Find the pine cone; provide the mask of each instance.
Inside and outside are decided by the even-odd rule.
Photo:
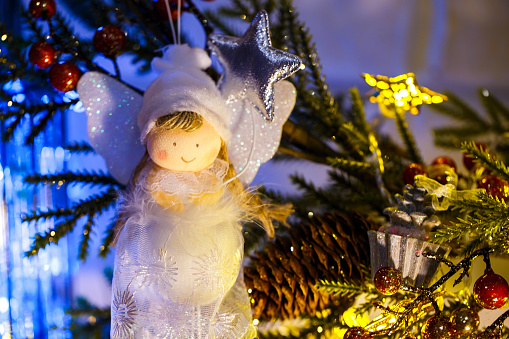
[[[431,196],[427,194],[425,189],[421,187],[414,187],[410,185],[406,185],[403,195],[398,194],[394,195],[398,203],[398,207],[390,207],[385,209],[384,213],[390,217],[390,224],[378,230],[404,236],[409,236],[420,239],[426,239],[427,234],[431,229],[440,224],[440,221],[436,215],[431,203]]]
[[[252,265],[244,268],[244,279],[253,302],[254,317],[267,319],[280,318],[284,319],[297,317],[302,313],[313,314],[328,307],[334,298],[317,290],[315,286],[319,279],[326,279],[332,281],[359,281],[363,279],[361,264],[369,263],[369,249],[367,231],[376,227],[374,223],[357,213],[349,214],[329,214],[322,216],[315,216],[306,223],[302,223],[291,227],[287,234],[278,236],[267,244],[264,251],[256,253],[250,257]]]

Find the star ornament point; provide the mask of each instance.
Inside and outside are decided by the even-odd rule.
[[[222,93],[229,101],[246,98],[257,108],[265,119],[271,122],[274,118],[274,84],[279,81],[288,77],[301,68],[302,62],[297,56],[272,47],[270,37],[268,16],[265,11],[261,11],[255,17],[250,26],[242,37],[233,37],[216,34],[211,35],[208,42],[209,47],[221,63],[224,69],[223,75],[219,85]]]
[[[417,115],[419,111],[418,106],[425,104],[437,104],[447,100],[447,96],[430,90],[425,87],[419,86],[413,73],[407,73],[391,78],[380,75],[372,75],[365,73],[361,75],[365,80],[367,84],[373,87],[374,93],[370,98],[370,102],[378,103],[383,114],[389,116],[395,115],[391,107],[396,107]]]

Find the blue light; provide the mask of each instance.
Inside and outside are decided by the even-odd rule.
[[[19,93],[23,91],[23,86],[20,80],[18,79],[16,80],[12,80],[4,84],[3,89],[5,91],[9,93]]]
[[[18,103],[22,103],[25,100],[26,96],[24,94],[21,93],[14,95],[12,98],[13,101]]]
[[[43,95],[41,98],[41,100],[44,104],[48,104],[49,102],[49,97],[47,95]]]

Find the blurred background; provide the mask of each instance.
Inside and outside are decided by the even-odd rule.
[[[302,21],[308,26],[314,38],[320,59],[332,92],[339,96],[347,92],[350,87],[358,87],[361,93],[367,93],[370,88],[361,77],[361,73],[395,76],[414,71],[419,84],[438,92],[449,90],[476,107],[480,106],[477,96],[478,88],[486,88],[505,103],[509,104],[509,19],[509,2],[502,0],[479,1],[475,0],[431,0],[427,1],[411,0],[294,0],[295,5]],[[86,262],[77,261],[77,248],[70,244],[79,244],[80,231],[58,246],[45,251],[38,259],[14,258],[12,253],[21,253],[30,243],[29,237],[34,231],[19,223],[19,216],[30,207],[30,199],[18,205],[9,207],[9,194],[23,190],[22,183],[2,170],[1,175],[4,204],[0,210],[0,220],[5,224],[0,229],[0,333],[4,339],[12,336],[2,324],[6,322],[15,323],[23,329],[24,337],[49,338],[69,338],[69,331],[41,331],[45,324],[64,325],[66,317],[63,312],[76,297],[83,297],[96,306],[108,308],[110,303],[109,271],[112,264],[112,254],[105,260],[92,255]],[[64,151],[56,145],[72,141],[86,141],[86,117],[79,106],[64,119],[66,133],[54,132],[54,148],[41,150],[40,172],[49,173],[58,171],[64,163],[70,169],[105,169],[104,162],[98,157],[74,157],[66,160]],[[283,162],[264,165],[254,184],[265,184],[289,194],[296,193],[287,176],[298,171],[314,178],[320,185],[322,167],[309,165],[289,166]],[[438,116],[424,107],[419,115],[409,117],[408,122],[426,161],[430,162],[440,151],[433,145],[432,128],[446,123],[443,117]],[[0,20],[9,26],[12,31],[20,30],[19,6],[27,6],[28,0],[0,0]],[[120,66],[124,80],[143,90],[155,76],[151,73],[140,75],[133,66],[131,56],[120,56]],[[76,0],[56,1],[60,11],[64,12],[79,36],[92,37],[95,31],[72,16],[72,7]],[[68,186],[66,192],[48,192],[41,188],[40,194],[56,201],[60,199],[72,202],[89,195],[86,186]],[[196,45],[204,46],[204,34],[192,15],[183,14],[183,29]],[[196,0],[196,5],[201,9],[212,9],[227,4],[228,0],[204,1]],[[2,168],[6,167],[9,152],[21,152],[2,144]],[[368,116],[378,119],[378,106],[366,103]],[[396,133],[393,122],[385,124],[382,117],[380,121],[387,133]],[[101,229],[92,236],[98,248],[102,238]],[[110,213],[104,216],[105,228],[114,214]],[[111,70],[112,64],[104,59],[103,67]],[[461,163],[459,152],[450,155]],[[16,233],[6,231],[12,223],[10,229],[23,230]],[[19,164],[22,171],[31,170]],[[99,250],[92,247],[91,252],[95,254]]]

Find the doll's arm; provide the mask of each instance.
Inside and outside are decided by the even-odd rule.
[[[175,196],[166,194],[160,190],[151,191],[151,195],[156,202],[163,207],[168,208],[176,212],[182,212],[184,207],[182,202]],[[155,183],[155,179],[156,175],[155,171],[151,171],[148,177],[148,185],[151,186]]]

